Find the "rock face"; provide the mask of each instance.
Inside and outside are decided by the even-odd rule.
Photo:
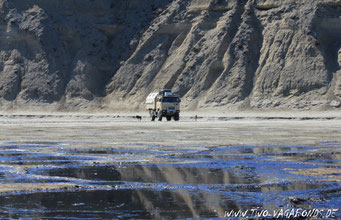
[[[276,1],[272,0],[87,0],[0,0],[0,105],[2,109],[27,107],[25,106],[49,107],[56,110],[75,109],[86,107],[117,109],[131,108],[136,109],[143,108],[143,102],[148,93],[161,88],[171,88],[182,97],[182,106],[188,109],[209,108],[215,107],[245,109],[254,108],[341,108],[341,0]]]

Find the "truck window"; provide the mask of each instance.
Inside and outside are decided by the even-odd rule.
[[[176,97],[163,97],[161,101],[164,102],[180,102],[180,99]]]

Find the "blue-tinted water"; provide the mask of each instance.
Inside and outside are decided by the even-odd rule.
[[[222,218],[231,210],[249,210],[253,209],[274,211],[282,208],[311,209],[336,209],[340,207],[341,183],[333,180],[326,181],[323,177],[299,175],[288,171],[293,170],[319,168],[332,168],[339,169],[339,155],[334,153],[319,153],[318,149],[322,149],[327,145],[322,143],[320,147],[310,146],[224,146],[205,148],[178,149],[173,146],[150,146],[132,145],[127,148],[106,143],[14,142],[0,144],[0,184],[51,184],[72,184],[76,187],[63,187],[52,190],[45,190],[36,188],[32,191],[6,191],[0,195],[0,218],[23,218],[94,219],[98,218],[135,219],[214,218]],[[340,212],[336,211],[336,218],[340,217]],[[87,147],[79,147],[83,143]],[[143,161],[149,159],[154,162]]]

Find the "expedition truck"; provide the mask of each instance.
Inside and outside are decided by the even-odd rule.
[[[160,121],[162,121],[162,117],[166,117],[167,121],[170,121],[173,117],[175,121],[179,121],[180,107],[180,98],[178,98],[175,94],[171,92],[172,91],[167,89],[163,89],[158,92],[154,92],[149,94],[146,99],[146,108],[149,112],[152,121],[154,121],[156,117]]]

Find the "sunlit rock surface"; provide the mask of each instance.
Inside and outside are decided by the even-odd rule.
[[[189,109],[219,107],[239,109],[262,108],[317,109],[337,108],[341,106],[341,63],[340,59],[341,37],[341,0],[318,1],[231,0],[78,0],[67,1],[63,0],[0,0],[0,104],[2,109],[29,107],[48,107],[53,110],[93,108],[123,109],[127,108],[142,109],[144,99],[149,92],[165,87],[172,89],[182,97],[182,107]]]

